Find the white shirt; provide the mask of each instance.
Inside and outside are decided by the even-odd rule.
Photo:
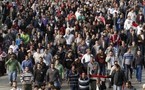
[[[76,11],[75,14],[77,21],[78,19],[79,15],[80,17],[80,12],[78,11]]]
[[[125,30],[129,30],[132,26],[132,22],[134,21],[127,19],[126,19],[124,24],[124,28]]]
[[[72,34],[68,34],[70,35],[64,35],[65,41],[66,39],[66,44],[69,45],[71,45],[74,39],[74,35]]]
[[[86,63],[90,62],[92,54],[84,54],[84,55],[81,60],[81,63]]]
[[[131,20],[136,21],[136,16],[135,12],[129,12],[127,16],[130,16],[131,18]]]
[[[141,31],[143,28],[139,26],[137,26],[137,35],[141,34]]]
[[[40,61],[40,57],[44,56],[40,53],[36,52],[33,54],[33,56],[35,63],[39,62]]]
[[[18,46],[16,45],[10,45],[9,49],[10,48],[12,48],[13,52],[13,53],[17,53],[18,52],[17,49],[18,51]]]

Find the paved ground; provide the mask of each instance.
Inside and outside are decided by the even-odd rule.
[[[10,87],[8,83],[8,79],[7,78],[9,77],[5,76],[1,76],[3,77],[0,77],[0,90],[10,90],[11,87]],[[141,83],[140,85],[137,81],[136,83],[135,75],[133,75],[133,79],[131,80],[132,84],[136,87],[137,90],[142,90],[142,86],[143,83],[144,85],[145,81],[145,70],[143,70],[143,76],[142,85]],[[60,90],[69,90],[68,85],[67,83],[63,83],[62,89]],[[19,80],[18,81],[18,87],[21,87],[21,84]],[[112,89],[106,89],[109,90],[114,90]]]

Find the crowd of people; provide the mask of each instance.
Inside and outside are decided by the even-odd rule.
[[[138,83],[142,84],[142,71],[145,67],[144,57],[145,51],[145,24],[144,26],[145,18],[145,0],[12,0],[12,2],[6,1],[1,2],[0,10],[1,14],[0,17],[1,21],[0,38],[0,75],[3,76],[6,72],[9,77],[9,82],[11,86],[13,86],[12,90],[15,90],[17,87],[17,75],[20,74],[20,81],[21,81],[23,90],[37,90],[39,89],[44,90],[48,88],[47,90],[61,90],[63,82],[68,83],[70,90],[106,90],[109,88],[113,88],[113,90],[135,90],[130,81],[134,74]],[[109,86],[106,86],[105,82],[109,82]]]

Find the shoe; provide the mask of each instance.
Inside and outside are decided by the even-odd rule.
[[[141,84],[141,82],[138,83]]]

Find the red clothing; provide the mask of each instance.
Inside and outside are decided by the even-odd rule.
[[[110,38],[110,40],[113,44],[118,45],[120,44],[121,40],[118,34],[113,34]]]
[[[105,65],[106,61],[105,63],[106,55],[104,53],[100,54],[102,53],[98,53],[96,56],[96,59],[98,63],[104,63]]]
[[[69,21],[76,18],[76,16],[75,15],[71,13],[71,14],[68,15],[68,21]]]

